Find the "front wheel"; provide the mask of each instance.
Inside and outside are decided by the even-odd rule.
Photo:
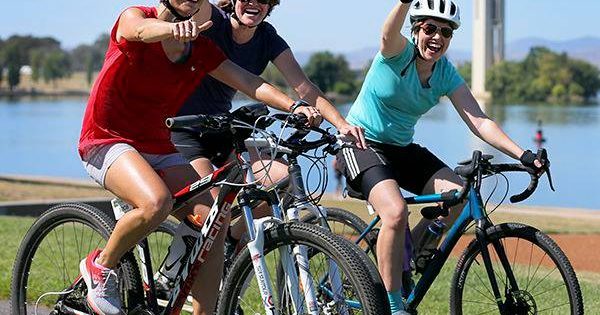
[[[287,223],[265,230],[263,256],[266,261],[272,289],[286,287],[276,282],[283,277],[279,273],[281,260],[280,249],[298,245],[305,245],[310,253],[309,266],[303,266],[316,286],[318,314],[389,314],[389,307],[386,294],[380,279],[375,279],[369,267],[370,262],[366,256],[350,248],[351,244],[323,229],[310,224],[296,223]],[[251,257],[249,249],[245,248],[236,259],[224,284],[217,313],[221,315],[242,314],[265,314],[265,307],[261,298],[259,285],[255,276],[252,261],[258,257]],[[270,297],[267,304],[271,306],[277,314],[296,314],[285,290],[277,290],[276,296]],[[341,303],[339,297],[331,298],[332,285],[327,279],[340,278],[343,288]],[[328,274],[332,261],[336,264],[338,273],[333,277]],[[305,304],[302,299],[300,304]]]
[[[455,272],[451,288],[450,301],[450,314],[524,314],[583,314],[583,305],[581,291],[574,271],[566,256],[551,238],[535,228],[517,223],[507,223],[488,228],[485,245],[488,249],[495,277],[502,299],[496,302],[484,262],[480,245],[476,239],[471,242],[459,260]]]
[[[88,313],[88,307],[85,299],[87,288],[81,279],[79,271],[79,262],[93,250],[104,246],[115,224],[114,220],[98,209],[85,204],[71,203],[56,206],[43,213],[34,223],[25,236],[18,251],[13,269],[11,288],[11,306],[12,314],[31,314],[44,312],[53,314]],[[142,286],[134,256],[129,252],[122,259],[117,270],[120,282],[123,303],[125,310],[131,310],[137,307],[143,300]]]

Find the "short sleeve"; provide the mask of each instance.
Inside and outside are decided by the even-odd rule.
[[[403,66],[409,63],[412,59],[414,55],[415,51],[415,47],[413,43],[407,39],[406,44],[404,48],[398,55],[387,58],[383,56],[381,52],[378,52],[377,57],[379,61],[384,63],[391,64],[399,65]]]
[[[443,94],[447,96],[451,96],[454,92],[458,88],[464,84],[465,82],[461,75],[458,72],[455,66],[445,58],[444,66],[445,66],[443,78],[443,82],[445,83]]]
[[[285,40],[279,35],[274,27],[270,23],[265,23],[265,29],[266,39],[269,44],[269,48],[268,55],[270,61],[274,60],[283,52],[289,48],[289,46]]]
[[[116,36],[117,31],[120,19],[123,13],[131,8],[135,8],[141,10],[145,14],[146,18],[151,18],[156,17],[156,13],[155,8],[151,7],[137,6],[132,6],[134,7],[129,7],[122,11],[119,17],[115,23],[111,32],[110,40],[120,51],[124,53],[126,57],[131,57],[131,54],[135,52],[138,48],[144,47],[145,43],[136,41],[130,41],[123,39],[119,42],[117,41]]]

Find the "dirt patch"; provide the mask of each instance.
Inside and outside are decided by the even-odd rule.
[[[19,182],[0,180],[0,201],[41,200],[71,198],[94,197],[107,197],[111,196],[110,193],[100,187],[81,187],[61,185],[54,185],[45,183],[23,182]]]
[[[576,234],[551,234],[550,236],[566,254],[576,272],[581,271],[586,271],[600,273],[600,252],[596,249],[598,244],[600,244],[600,234],[594,234],[582,235]],[[474,237],[468,235],[461,238],[451,254],[458,257],[473,238]],[[510,249],[514,252],[515,244],[509,244]],[[526,257],[527,255],[518,254],[517,257]],[[540,257],[533,257],[534,261]],[[526,250],[524,247],[519,250]]]

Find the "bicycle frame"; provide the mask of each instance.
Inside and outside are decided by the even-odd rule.
[[[271,223],[284,223],[283,214],[279,206],[280,202],[275,190],[266,191],[257,189],[252,186],[222,185],[218,196],[212,206],[201,230],[200,235],[191,249],[188,257],[176,279],[169,300],[161,314],[179,314],[188,296],[197,273],[223,225],[236,196],[246,223],[250,240],[247,246],[254,257],[260,257],[253,260],[255,274],[258,281],[264,307],[267,314],[277,314],[273,302],[271,285],[268,280],[270,279],[263,254],[264,237],[263,232]],[[288,290],[294,307],[298,313],[318,314],[317,295],[314,284],[306,269],[299,268],[299,279],[296,266],[308,267],[308,255],[305,246],[279,248]],[[224,181],[229,183],[242,184],[246,176],[250,177],[249,183],[254,181],[252,172],[248,172],[249,165],[240,153],[236,155],[236,159],[207,176],[189,185],[174,195],[175,201],[174,212],[188,205],[195,196],[207,192]],[[158,315],[158,308],[153,277],[153,273],[148,242],[146,238],[137,245],[142,267],[142,273],[147,307]],[[273,211],[273,216],[254,220],[250,203],[253,200],[267,201]],[[339,278],[333,285],[336,298],[343,289]],[[303,293],[306,298],[304,306],[301,302],[299,288],[303,288]],[[336,275],[337,266],[333,265],[331,274]],[[122,214],[115,209],[117,220]]]
[[[180,272],[174,282],[173,290],[169,300],[161,314],[180,314],[191,288],[196,275],[212,246],[217,235],[222,228],[231,206],[242,187],[238,186],[223,186],[214,202],[202,227],[200,235],[192,247],[189,255]],[[242,165],[245,165],[245,160],[238,154],[235,160],[216,170],[211,174],[200,179],[174,194],[175,202],[173,209],[174,212],[188,205],[193,198],[210,190],[223,180],[236,183],[243,183],[246,171]],[[156,291],[153,278],[149,275],[154,275],[151,262],[148,242],[146,237],[136,245],[142,265],[141,270],[146,296],[147,307],[156,314],[159,314],[156,296]],[[123,215],[126,210],[113,207],[117,221]]]
[[[469,188],[465,204],[458,218],[450,228],[446,236],[431,259],[428,263],[421,277],[409,295],[406,302],[407,309],[412,310],[416,309],[435,280],[453,249],[469,224],[474,221],[476,222],[476,239],[482,243],[486,236],[485,230],[493,225],[487,216],[483,207],[482,199],[480,193],[471,185]],[[503,308],[501,303],[500,294],[494,273],[492,269],[492,264],[489,252],[486,246],[482,246],[482,255],[488,276],[492,284],[493,292],[498,302],[499,308]],[[421,204],[441,202],[449,199],[447,195],[439,194],[431,194],[405,198],[407,204]],[[501,244],[497,242],[494,246],[500,260],[507,273],[510,282],[513,289],[517,289],[518,287],[513,275],[506,256]],[[365,231],[364,230],[355,242],[359,244],[381,219],[377,215],[369,224]],[[453,198],[458,198],[460,193],[456,192]]]

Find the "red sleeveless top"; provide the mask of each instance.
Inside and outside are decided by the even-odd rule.
[[[154,43],[132,42],[124,40],[116,42],[117,21],[112,29],[110,42],[102,69],[92,88],[83,120],[83,124],[79,144],[79,152],[81,156],[93,146],[119,142],[128,143],[141,152],[153,154],[165,154],[177,152],[170,140],[170,133],[165,124],[165,119],[176,115],[181,106],[206,75],[227,59],[220,49],[210,40],[202,36],[193,41],[189,58],[184,63],[173,63],[167,57],[160,42]],[[157,18],[157,13],[155,7],[136,7],[144,12],[147,18]]]

